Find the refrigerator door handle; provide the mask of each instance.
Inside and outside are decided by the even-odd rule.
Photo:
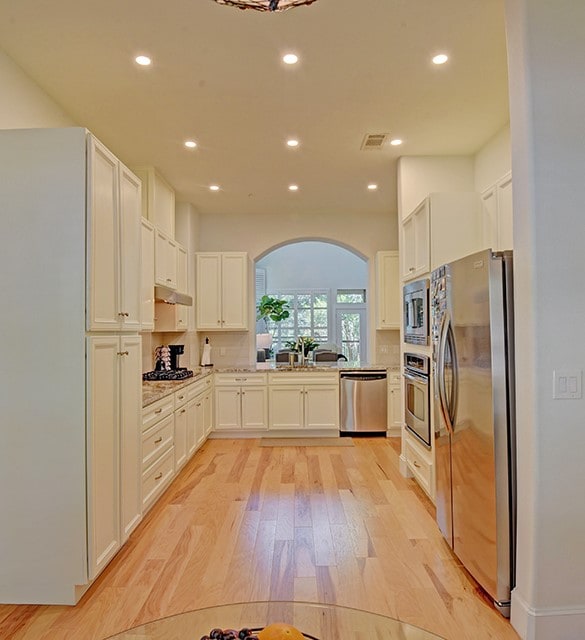
[[[446,312],[442,317],[439,335],[439,342],[437,358],[437,382],[439,405],[445,424],[449,433],[453,434],[453,426],[447,401],[445,385],[445,359],[450,321]]]
[[[449,319],[446,334],[446,341],[449,345],[451,356],[451,364],[453,372],[452,383],[452,387],[450,395],[450,401],[448,404],[448,410],[451,423],[451,432],[453,432],[456,422],[458,404],[459,386],[459,369],[454,334],[451,321]]]

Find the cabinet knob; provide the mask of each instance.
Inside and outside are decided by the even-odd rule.
[[[187,411],[184,409],[182,409],[180,413],[181,414],[183,414]]]
[[[165,280],[168,282],[172,282],[172,279],[168,278]]]
[[[415,270],[415,269],[414,267],[410,267],[409,270],[409,272],[411,272]]]

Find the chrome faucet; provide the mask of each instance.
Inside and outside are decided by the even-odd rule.
[[[297,342],[299,346],[300,350],[299,359],[299,363],[300,365],[304,365],[306,361],[305,354],[304,344],[304,340],[302,336],[299,336]]]

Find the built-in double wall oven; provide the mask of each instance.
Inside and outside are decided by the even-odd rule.
[[[430,401],[429,368],[430,359],[426,355],[411,353],[404,353],[405,408],[405,423],[408,430],[430,450],[431,442]]]

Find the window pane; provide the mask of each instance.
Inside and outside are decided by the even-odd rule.
[[[346,289],[348,290],[338,289],[337,292],[337,302],[344,304],[348,303],[361,304],[365,303],[366,299],[365,290],[356,290]]]
[[[321,343],[329,341],[328,340],[328,332],[326,328],[322,329],[315,329],[314,334],[315,339],[319,342]]]
[[[328,304],[328,295],[326,294],[315,294],[314,297],[314,306],[317,308],[327,308]]]
[[[315,309],[314,314],[314,324],[318,326],[327,326],[327,309]]]
[[[299,308],[310,308],[312,305],[311,295],[309,294],[298,294],[297,297],[297,304]]]

